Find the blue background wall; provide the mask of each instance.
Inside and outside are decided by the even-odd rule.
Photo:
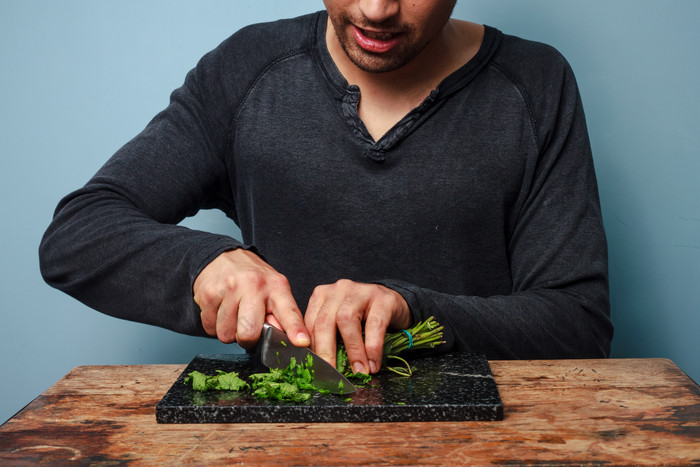
[[[196,353],[230,352],[236,349],[211,340],[182,336],[168,331],[105,317],[45,285],[38,272],[37,246],[59,198],[83,184],[115,150],[142,129],[151,117],[166,105],[170,91],[181,84],[185,74],[201,56],[242,25],[321,9],[322,1],[140,0],[101,1],[79,0],[1,0],[0,5],[0,252],[0,289],[2,320],[0,331],[0,422],[6,420],[73,367],[88,364],[187,363]],[[699,1],[587,0],[473,1],[461,0],[454,16],[486,23],[510,33],[552,44],[567,56],[578,77],[591,134],[609,243],[613,317],[616,329],[613,357],[669,357],[698,382],[700,378],[699,346],[700,234],[700,60],[697,21],[700,17]],[[216,213],[207,211],[186,222],[189,226],[237,234],[237,229]]]

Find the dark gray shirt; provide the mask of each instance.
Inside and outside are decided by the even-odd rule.
[[[612,330],[609,315],[606,244],[587,129],[575,78],[563,57],[551,47],[509,36],[487,27],[483,43],[475,58],[443,81],[424,101],[378,141],[374,141],[357,115],[359,88],[348,85],[332,61],[325,44],[326,12],[245,28],[205,56],[172,96],[170,104],[134,139],[117,152],[84,187],[62,199],[40,247],[41,268],[46,281],[103,313],[195,335],[204,335],[191,286],[203,266],[227,249],[251,247],[287,278],[302,311],[315,286],[343,278],[385,284],[405,297],[416,320],[433,316],[445,326],[446,349],[484,352],[489,358],[590,357],[609,355]],[[229,237],[191,230],[175,224],[202,209],[219,208],[241,227],[243,243]]]

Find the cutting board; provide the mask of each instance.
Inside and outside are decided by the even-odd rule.
[[[307,401],[299,403],[259,399],[246,392],[220,391],[198,392],[183,383],[186,375],[195,370],[212,376],[218,370],[238,372],[244,380],[250,374],[267,370],[252,356],[247,354],[198,355],[188,365],[156,407],[157,423],[292,423],[436,421],[497,420],[503,419],[503,405],[488,362],[483,355],[455,353],[432,357],[413,358],[409,361],[413,370],[413,377],[402,377],[384,369],[374,376],[371,382],[350,395],[342,396],[316,393]]]

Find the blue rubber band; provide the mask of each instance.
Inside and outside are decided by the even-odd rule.
[[[407,330],[403,330],[403,334],[404,333],[407,335],[409,342],[407,350],[410,349],[413,345],[413,339],[411,333]]]

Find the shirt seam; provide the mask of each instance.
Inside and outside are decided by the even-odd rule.
[[[232,119],[230,129],[232,130],[247,100],[257,85],[268,72],[269,70],[285,60],[292,58],[298,55],[309,53],[309,47],[296,49],[286,53],[270,62],[255,78],[251,84],[247,89],[239,103]]]
[[[539,136],[534,110],[531,101],[530,97],[522,83],[504,68],[494,61],[491,65],[499,72],[505,76],[515,87],[522,99],[527,112],[532,133],[538,153],[542,152],[541,142]]]
[[[248,99],[258,84],[269,71],[271,69],[280,63],[291,58],[309,53],[309,47],[305,47],[292,50],[275,59],[270,62],[258,73],[253,81],[247,89],[237,106],[229,126],[227,141],[226,160],[230,159],[233,143],[233,135],[235,130],[235,126],[240,115]]]

